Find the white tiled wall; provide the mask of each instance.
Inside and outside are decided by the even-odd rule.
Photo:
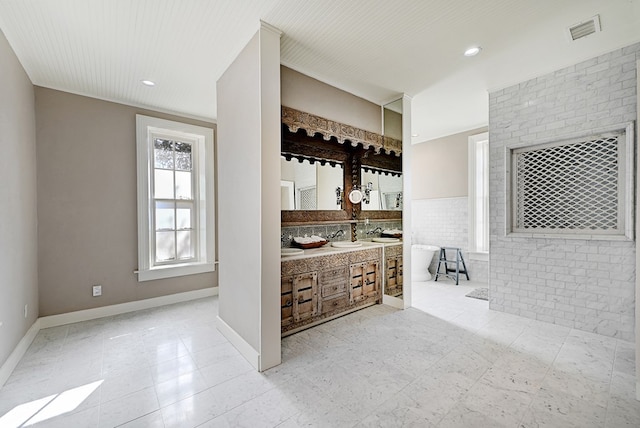
[[[458,198],[449,198],[412,200],[412,243],[434,245],[441,247],[456,247],[461,248],[471,279],[480,282],[487,282],[488,276],[488,263],[483,261],[471,260],[468,253],[468,198],[463,196]],[[438,259],[434,258],[431,264],[430,271],[435,274]]]
[[[636,59],[640,57],[640,44],[635,44],[555,72],[490,94],[490,217],[491,221],[490,290],[490,308],[633,341],[634,337],[635,243],[628,241],[596,241],[565,239],[538,239],[509,237],[505,235],[505,146],[526,142],[532,143],[571,136],[588,135],[596,129],[616,124],[634,121],[636,117]]]

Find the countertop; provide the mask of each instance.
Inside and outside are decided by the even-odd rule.
[[[329,243],[320,248],[316,248],[303,250],[303,253],[294,255],[286,255],[281,256],[281,261],[287,261],[303,259],[314,257],[331,255],[340,253],[365,250],[370,248],[402,245],[403,241],[401,240],[397,242],[385,243],[381,243],[364,240],[359,240],[362,244],[362,246],[345,248],[334,247]]]

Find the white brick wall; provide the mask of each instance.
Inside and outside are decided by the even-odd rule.
[[[468,198],[463,196],[458,198],[449,198],[412,200],[412,243],[461,248],[466,262],[470,277],[473,281],[488,282],[488,263],[484,261],[470,260],[468,252]],[[430,272],[435,273],[438,259],[434,258],[431,263]]]
[[[543,141],[553,138],[590,134],[591,130],[636,120],[637,109],[636,88],[636,59],[640,57],[640,44],[636,44],[490,94],[490,219],[490,308],[627,340],[634,341],[635,264],[635,243],[628,241],[593,241],[566,239],[532,239],[505,236],[505,146],[518,143]]]

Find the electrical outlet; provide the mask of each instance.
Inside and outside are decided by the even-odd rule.
[[[97,297],[102,295],[102,286],[100,285],[96,285],[92,286],[92,293],[93,297]]]
[[[25,304],[24,309],[24,318],[27,318],[28,312],[28,304]]]

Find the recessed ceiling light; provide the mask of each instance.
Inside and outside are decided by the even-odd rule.
[[[464,52],[464,55],[468,57],[471,57],[476,55],[481,51],[481,47],[476,46],[468,49]]]
[[[141,81],[144,85],[152,87],[155,86],[155,82],[154,82],[150,80],[143,80]]]

